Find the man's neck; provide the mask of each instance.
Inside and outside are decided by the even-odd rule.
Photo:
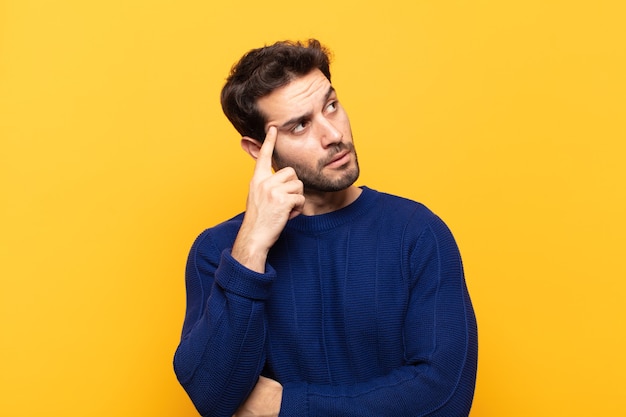
[[[343,190],[335,192],[322,192],[305,190],[305,203],[302,214],[308,216],[324,214],[338,210],[349,205],[357,199],[363,190],[355,186],[351,186]]]

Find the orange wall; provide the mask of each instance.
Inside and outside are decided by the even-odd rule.
[[[613,416],[626,414],[624,394],[626,267],[624,262],[626,155],[626,9],[622,1],[388,1],[257,2],[157,1],[7,0],[0,2],[0,321],[0,416],[180,417],[197,415],[175,378],[170,364],[184,315],[183,269],[188,248],[199,231],[243,209],[252,162],[239,148],[237,135],[221,113],[217,96],[230,66],[246,50],[278,39],[318,37],[335,51],[334,83],[351,117],[363,172],[360,183],[420,200],[441,215],[453,229],[462,251],[480,328],[480,365],[473,417]]]

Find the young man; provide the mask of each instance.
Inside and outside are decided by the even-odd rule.
[[[186,273],[188,303],[181,341],[173,360],[177,376],[202,416],[408,416],[455,417],[468,416],[473,397],[477,360],[477,336],[475,318],[466,287],[459,251],[445,223],[419,203],[353,185],[360,173],[349,121],[332,85],[327,51],[315,39],[305,43],[282,42],[248,52],[233,69],[222,92],[222,108],[242,137],[241,147],[256,160],[245,212],[202,233],[191,248]]]

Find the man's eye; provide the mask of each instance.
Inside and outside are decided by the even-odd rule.
[[[306,127],[307,126],[307,122],[301,122],[297,124],[292,130],[293,133],[299,133],[303,131]]]
[[[337,103],[335,100],[327,105],[327,111],[332,112],[334,112],[337,108]]]

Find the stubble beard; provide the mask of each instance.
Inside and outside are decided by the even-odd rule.
[[[281,169],[288,166],[293,168],[303,185],[305,192],[332,192],[341,191],[348,188],[358,179],[360,172],[357,155],[353,143],[344,143],[342,142],[333,147],[332,152],[325,158],[319,161],[315,168],[303,165],[283,158],[276,152],[274,152],[274,159],[277,169]],[[331,162],[335,155],[345,150],[349,150],[354,157],[354,162],[346,164],[346,166],[337,168],[342,171],[340,176],[334,178],[324,174],[324,169],[327,164]]]

